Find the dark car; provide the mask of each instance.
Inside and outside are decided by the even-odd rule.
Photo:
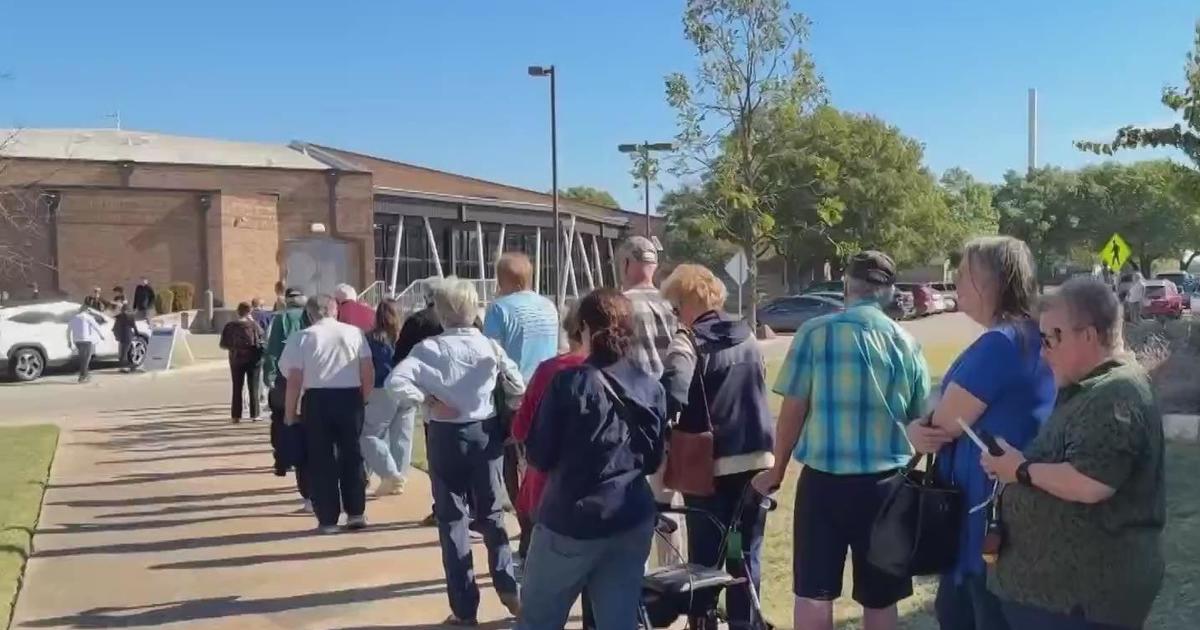
[[[843,310],[843,304],[835,299],[814,295],[801,295],[776,299],[761,307],[758,311],[758,321],[777,331],[793,332],[809,320],[818,317]]]
[[[931,285],[936,291],[940,292],[944,299],[945,311],[954,312],[958,310],[958,300],[956,284],[951,282],[938,282]]]

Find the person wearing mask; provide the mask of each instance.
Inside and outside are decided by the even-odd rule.
[[[1125,299],[1125,304],[1131,323],[1138,324],[1142,319],[1141,315],[1143,304],[1145,297],[1145,281],[1141,271],[1135,271],[1130,285],[1127,291]]]
[[[687,515],[688,562],[706,566],[722,567],[726,529],[736,525],[742,533],[740,556],[746,560],[728,567],[734,577],[749,578],[760,593],[762,543],[767,515],[750,484],[756,474],[773,467],[774,418],[767,404],[764,360],[759,344],[748,324],[723,312],[727,293],[724,283],[702,265],[682,264],[663,282],[662,295],[674,306],[682,327],[675,335],[666,354],[663,382],[667,395],[668,418],[673,419],[672,431],[695,433],[712,431],[714,456],[714,493],[710,496],[682,495],[686,505],[714,516],[721,528],[700,514]],[[726,591],[726,604],[730,628],[752,628],[754,611],[747,589],[736,588]],[[717,628],[717,619],[709,614],[716,609],[716,593],[694,598],[689,627],[699,630]],[[740,513],[740,522],[732,522]]]
[[[147,320],[151,311],[155,308],[155,292],[148,278],[142,277],[140,283],[135,289],[133,299],[133,308],[136,312],[139,319]]]
[[[411,460],[413,432],[417,407],[410,405],[400,405],[383,389],[388,376],[396,363],[396,346],[401,330],[401,315],[397,302],[387,298],[376,309],[376,326],[367,336],[375,371],[375,388],[367,402],[362,438],[362,450],[369,470],[379,476],[380,482],[375,491],[376,497],[403,493]]]
[[[96,345],[103,340],[104,332],[96,318],[85,306],[81,306],[79,310],[68,322],[68,345],[77,354],[79,362],[79,368],[78,383],[84,383],[90,381],[90,363],[94,353]]]
[[[248,390],[251,421],[260,420],[260,396],[259,392],[264,340],[264,333],[252,317],[252,309],[250,303],[242,302],[237,307],[238,319],[229,322],[223,327],[218,346],[227,351],[228,355],[232,384],[231,415],[233,423],[240,423],[243,415],[243,391]]]
[[[1084,276],[1068,280],[1054,293],[1043,296],[1038,308],[1043,357],[1052,370],[1059,389],[1053,412],[1024,452],[999,437],[997,441],[1004,452],[1001,456],[981,455],[983,469],[1005,485],[1000,500],[1000,516],[1006,536],[989,583],[1000,600],[1010,627],[1016,630],[1103,630],[1143,628],[1165,576],[1162,534],[1166,518],[1163,423],[1149,375],[1123,348],[1120,302],[1102,282]]]
[[[338,304],[338,313],[337,317],[339,322],[350,324],[357,327],[365,333],[371,331],[375,324],[375,311],[368,305],[358,301],[358,295],[354,287],[348,284],[339,284],[334,291],[334,296]]]
[[[102,296],[102,292],[100,287],[94,287],[90,295],[84,298],[83,305],[94,310],[102,312],[108,307]]]
[[[653,241],[641,236],[632,236],[619,248],[618,261],[621,269],[623,294],[632,302],[635,335],[630,359],[656,379],[660,379],[664,371],[663,359],[678,325],[672,306],[664,299],[654,283],[658,262],[658,251]],[[676,516],[667,516],[676,523],[671,532],[663,531],[652,543],[656,550],[655,557],[658,566],[669,566],[677,561],[677,550],[684,549],[685,528]],[[650,481],[658,503],[668,505],[676,503],[679,495],[663,486],[663,471],[654,471]]]
[[[514,616],[521,613],[509,539],[504,523],[502,465],[505,437],[495,404],[497,385],[504,388],[507,400],[514,401],[524,393],[524,383],[517,366],[497,344],[471,325],[478,317],[478,295],[472,282],[448,277],[433,288],[434,311],[446,331],[419,343],[391,372],[385,387],[400,404],[428,405],[427,454],[451,615],[444,625],[476,626],[480,595],[475,579],[468,526],[470,518],[469,499],[473,501],[478,528],[482,530],[493,585],[502,603]]]
[[[663,459],[666,399],[661,383],[631,358],[637,345],[632,302],[614,289],[597,289],[585,297],[579,307],[585,363],[556,373],[540,403],[525,443],[531,465],[548,475],[529,549],[522,598],[522,614],[517,627],[524,630],[562,629],[575,601],[586,588],[598,628],[636,628],[644,564],[649,553],[657,509],[647,475],[658,469]]]
[[[517,252],[502,254],[495,267],[499,296],[488,308],[483,322],[483,331],[486,336],[496,341],[518,365],[524,380],[528,381],[539,364],[555,356],[558,352],[560,329],[557,310],[551,301],[532,290],[533,267],[527,255]],[[518,443],[511,442],[505,447],[504,477],[509,500],[515,506],[519,489],[520,476],[524,467],[524,456]],[[526,532],[531,526],[517,511],[522,540],[526,538]]]
[[[286,476],[289,467],[294,470],[296,487],[303,501],[302,511],[312,512],[312,505],[308,488],[308,477],[304,466],[295,466],[290,463],[285,443],[284,431],[293,430],[284,427],[285,393],[287,389],[287,376],[278,367],[286,342],[295,334],[309,325],[304,310],[307,299],[299,289],[286,289],[287,308],[276,313],[268,333],[264,359],[264,382],[269,386],[268,402],[271,415],[270,438],[274,464],[273,469],[276,476]]]
[[[362,429],[364,403],[374,387],[374,371],[369,347],[361,330],[351,325],[337,321],[337,302],[329,295],[319,295],[308,299],[304,309],[311,325],[288,338],[278,365],[287,377],[284,423],[288,424],[303,423],[309,490],[320,534],[337,534],[339,517],[343,511],[347,515],[346,527],[353,531],[366,527],[365,508],[365,477],[359,439]]]
[[[127,298],[125,294],[123,286],[114,286],[112,289],[113,297],[111,301],[114,307],[118,304],[127,302]]]
[[[979,464],[980,448],[963,433],[959,419],[978,433],[985,432],[1020,448],[1027,446],[1052,410],[1056,394],[1052,372],[1042,359],[1034,307],[1038,294],[1033,258],[1025,243],[1009,236],[995,236],[971,240],[963,249],[957,280],[959,309],[986,329],[955,361],[942,379],[940,398],[931,416],[908,424],[908,436],[918,453],[939,453],[937,475],[963,492],[958,561],[951,571],[941,576],[935,608],[940,627],[944,630],[1008,630],[998,599],[987,589],[987,573],[982,554],[988,511],[976,507],[987,503],[995,487]]]
[[[136,320],[133,312],[128,303],[121,301],[115,305],[117,311],[114,318],[113,332],[119,347],[119,364],[121,373],[128,373],[136,369],[141,369],[139,365],[134,367],[131,354],[133,343],[137,336]]]
[[[878,251],[864,251],[849,259],[844,280],[846,310],[807,321],[796,333],[773,390],[784,398],[777,422],[774,467],[754,477],[753,484],[758,493],[771,494],[782,484],[791,459],[803,464],[796,494],[793,540],[794,627],[817,630],[833,629],[833,602],[841,595],[847,548],[852,552],[853,599],[863,607],[863,630],[893,630],[898,626],[897,602],[912,595],[912,579],[891,576],[868,564],[871,527],[885,498],[887,486],[879,484],[905,466],[913,454],[905,433],[907,423],[923,415],[930,389],[929,371],[919,345],[908,332],[882,311],[893,300],[896,268],[890,257]]]

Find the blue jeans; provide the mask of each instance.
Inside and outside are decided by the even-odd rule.
[[[380,477],[405,478],[411,463],[413,434],[416,416],[416,407],[400,406],[384,389],[375,389],[369,397],[365,410],[363,433],[361,437],[361,447],[368,469]]]
[[[960,583],[956,584],[953,576],[948,574],[941,578],[935,602],[936,617],[941,628],[959,630],[1009,630],[1010,626],[1005,617],[1000,600],[987,587],[987,575],[965,575]]]
[[[742,548],[738,551],[743,560],[725,568],[733,577],[750,577],[756,591],[760,593],[761,567],[760,559],[767,514],[758,500],[750,500],[742,509],[738,527],[741,534]],[[757,470],[715,478],[715,493],[707,497],[683,495],[686,507],[703,510],[715,518],[724,528],[729,528],[740,504],[746,496],[746,490]],[[688,562],[709,567],[721,567],[726,564],[722,552],[725,533],[705,516],[690,513],[686,516],[688,539]],[[749,628],[755,620],[753,608],[749,595],[749,585],[734,585],[725,590],[730,628]],[[718,592],[713,588],[696,594],[692,606],[692,616],[702,616],[716,608]]]
[[[447,589],[451,610],[458,619],[472,621],[477,619],[480,595],[475,579],[469,531],[470,514],[468,495],[473,502],[475,523],[483,537],[488,552],[489,568],[495,590],[501,594],[517,594],[517,587],[513,567],[513,557],[505,527],[503,506],[505,491],[501,475],[505,433],[496,419],[467,423],[430,422],[428,426],[428,455],[434,502]]]
[[[522,616],[517,625],[518,630],[559,630],[565,626],[572,606],[586,586],[595,619],[595,627],[601,629],[631,629],[637,626],[644,568],[650,549],[654,522],[653,518],[638,526],[607,538],[588,540],[576,539],[556,533],[539,524],[534,529],[526,562],[522,596]]]

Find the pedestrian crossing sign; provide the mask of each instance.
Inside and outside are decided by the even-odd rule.
[[[1130,246],[1118,233],[1114,233],[1112,236],[1101,249],[1099,253],[1102,262],[1111,270],[1115,272],[1119,271],[1130,258],[1132,253]]]

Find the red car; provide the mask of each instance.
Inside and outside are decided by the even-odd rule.
[[[1168,280],[1146,280],[1145,285],[1145,293],[1142,305],[1143,316],[1148,317],[1168,318],[1177,319],[1181,317],[1184,309],[1184,299],[1174,283]]]
[[[933,314],[938,311],[935,305],[935,292],[930,284],[926,283],[906,283],[903,282],[895,284],[895,289],[908,292],[912,295],[913,305],[916,316],[921,317]]]

